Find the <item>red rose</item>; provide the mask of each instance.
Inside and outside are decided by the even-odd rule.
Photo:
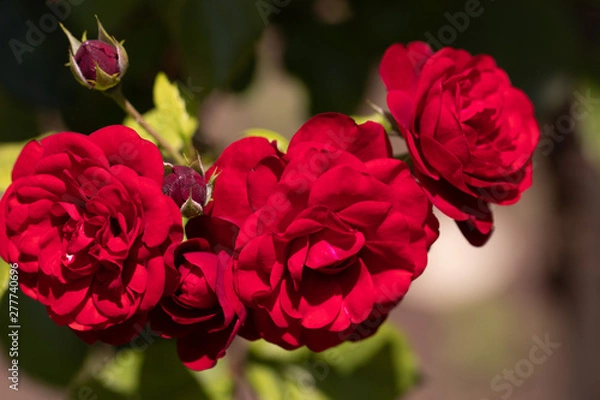
[[[389,312],[404,296],[412,280],[421,274],[426,265],[428,248],[437,237],[437,221],[431,212],[431,205],[404,162],[391,158],[391,146],[382,125],[370,122],[358,126],[347,116],[331,113],[317,116],[305,124],[293,138],[286,155],[281,154],[266,139],[252,138],[240,140],[225,150],[209,174],[217,170],[219,174],[215,185],[212,215],[228,219],[242,227],[237,240],[233,274],[236,290],[242,301],[252,311],[248,321],[264,339],[288,349],[305,345],[315,351],[321,351],[346,340],[356,340],[373,334]]]
[[[163,165],[160,153],[155,145],[142,139],[131,129],[120,126],[110,126],[87,136],[75,133],[60,133],[27,144],[16,162],[12,175],[13,182],[0,201],[0,255],[8,262],[19,264],[21,288],[26,294],[45,305],[52,319],[61,325],[67,325],[87,341],[101,340],[113,344],[126,343],[142,329],[148,314],[165,293],[174,289],[162,256],[170,244],[182,240],[181,216],[175,203],[162,193]]]
[[[219,358],[223,357],[228,347],[238,332],[246,314],[243,306],[233,291],[232,272],[230,262],[235,238],[239,229],[235,225],[219,219],[206,216],[199,216],[189,221],[186,227],[188,240],[180,244],[174,244],[167,254],[167,262],[178,270],[179,284],[173,295],[162,300],[159,306],[151,314],[150,327],[164,337],[177,339],[177,346],[179,357],[186,366],[194,370],[203,370],[213,367]]]
[[[445,48],[435,53],[423,42],[414,42],[406,46],[397,44],[390,47],[383,58],[380,68],[380,74],[388,90],[387,103],[407,143],[415,168],[416,175],[436,207],[456,221],[468,240],[475,245],[483,245],[492,233],[493,223],[489,202],[504,205],[515,203],[532,182],[532,155],[539,139],[539,131],[532,104],[525,94],[512,86],[506,73],[497,67],[493,59],[487,55],[471,56],[467,51]]]

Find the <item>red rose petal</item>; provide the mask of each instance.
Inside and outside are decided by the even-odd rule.
[[[353,119],[345,115],[336,113],[324,113],[314,117],[304,124],[291,140],[287,153],[294,158],[297,146],[304,143],[321,143],[348,152],[363,161],[391,156],[391,145],[385,131],[381,125],[371,122],[357,126]]]
[[[157,147],[151,142],[141,138],[135,131],[127,127],[118,125],[113,125],[101,129],[93,133],[89,136],[89,140],[100,148],[104,153],[110,165],[121,165],[129,168],[136,172],[139,176],[146,177],[152,180],[161,187],[163,182],[164,172],[162,157]]]

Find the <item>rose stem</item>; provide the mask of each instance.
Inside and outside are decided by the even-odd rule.
[[[147,131],[149,135],[153,137],[159,146],[164,149],[175,162],[180,165],[186,165],[186,162],[182,155],[177,151],[157,132],[151,127],[137,110],[127,99],[122,93],[120,87],[117,87],[115,91],[105,92],[107,96],[111,98],[128,114]]]

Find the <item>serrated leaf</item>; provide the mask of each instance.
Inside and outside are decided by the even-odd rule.
[[[403,336],[389,324],[381,327],[378,333],[371,338],[355,343],[346,343],[320,353],[313,353],[303,349],[296,357],[288,358],[281,356],[276,346],[263,342],[259,345],[252,344],[248,367],[248,379],[262,398],[269,399],[291,398],[296,399],[325,399],[332,400],[372,398],[393,400],[404,394],[417,383],[418,377],[415,361]]]
[[[286,153],[289,145],[289,140],[282,135],[278,133],[271,130],[258,128],[248,129],[243,132],[244,137],[262,137],[267,139],[270,141],[276,141],[278,149],[282,152]]]
[[[187,112],[187,104],[178,87],[177,83],[170,82],[166,75],[161,72],[156,77],[153,92],[153,96],[155,107],[143,115],[148,124],[151,126],[175,148],[180,149],[191,145],[191,140],[198,126],[198,119]],[[123,124],[137,131],[141,136],[150,141],[154,141],[152,137],[132,118],[128,116],[125,120]]]

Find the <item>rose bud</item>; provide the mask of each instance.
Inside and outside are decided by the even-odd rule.
[[[103,91],[113,88],[119,84],[128,67],[128,57],[123,45],[113,37],[108,34],[98,20],[98,40],[87,40],[85,32],[81,42],[75,38],[65,27],[61,25],[70,42],[70,47],[69,65],[74,76],[79,83],[88,88]]]
[[[163,193],[171,197],[180,208],[183,215],[187,218],[192,218],[201,214],[204,208],[210,199],[210,189],[212,185],[210,182],[207,183],[204,177],[198,172],[190,167],[180,166],[175,166],[170,168],[171,172],[166,175],[163,186]]]
[[[92,81],[96,80],[97,75],[96,66],[110,75],[119,74],[118,55],[115,47],[99,40],[89,40],[82,43],[75,55],[75,60],[83,75],[86,79]]]
[[[234,291],[234,285],[231,267],[233,245],[239,229],[227,221],[203,215],[190,221],[186,226],[187,240],[170,247],[166,254],[168,268],[176,270],[179,282],[172,296],[164,296],[158,306],[150,314],[150,328],[164,338],[176,339],[178,356],[187,368],[198,371],[211,368],[226,354],[226,350],[241,329],[247,330],[252,329],[241,327],[246,317],[246,310]]]

